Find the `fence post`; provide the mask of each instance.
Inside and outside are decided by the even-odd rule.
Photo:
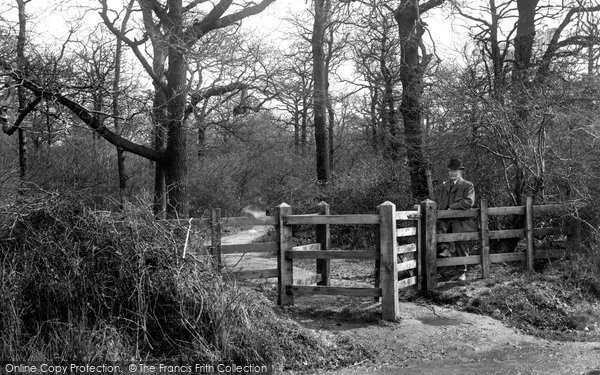
[[[526,199],[525,214],[525,229],[527,246],[526,255],[526,266],[528,271],[533,271],[534,260],[535,254],[533,236],[533,197],[528,196]]]
[[[330,285],[330,259],[316,259],[316,274],[321,276],[321,281],[316,284],[326,286]],[[321,244],[321,250],[329,250],[331,246],[330,233],[330,228],[329,224],[322,224],[320,225],[316,225],[316,241]],[[330,207],[328,203],[324,202],[320,202],[317,206],[319,215],[330,215]]]
[[[416,248],[415,259],[417,263],[416,271],[417,281],[417,290],[422,290],[423,273],[422,260],[422,229],[421,224],[423,219],[422,214],[421,206],[417,204],[413,206],[417,213],[418,217],[415,225],[417,229]]]
[[[381,267],[380,276],[382,296],[382,320],[396,321],[399,308],[397,256],[396,220],[395,218],[396,206],[392,203],[387,201],[378,206],[379,221],[380,254]]]
[[[480,237],[481,255],[482,279],[489,277],[490,271],[490,259],[489,232],[488,209],[488,204],[486,199],[482,199],[480,206],[480,224],[481,230]]]
[[[428,199],[426,199],[421,204],[421,232],[422,236],[421,243],[423,247],[422,256],[422,275],[423,273],[422,287],[425,292],[430,292],[434,291],[437,285],[437,227],[436,229],[437,221],[436,212],[437,206],[436,202]]]
[[[215,208],[211,210],[211,254],[216,264],[216,268],[219,273],[222,269],[221,241],[222,234],[221,217],[221,208]]]
[[[381,256],[375,260],[374,269],[375,267],[374,274],[374,288],[380,288],[381,286],[381,259],[380,261]],[[381,255],[382,253],[381,242],[380,234],[378,233],[375,235],[376,249],[377,254]],[[381,297],[374,297],[374,302],[377,303],[381,300]]]
[[[293,259],[286,259],[286,251],[289,250],[291,243],[292,231],[291,227],[285,224],[285,217],[292,214],[292,207],[285,203],[283,203],[275,208],[276,226],[276,230],[278,246],[277,256],[278,274],[278,292],[277,305],[289,305],[293,304],[293,296],[287,288],[293,284]]]

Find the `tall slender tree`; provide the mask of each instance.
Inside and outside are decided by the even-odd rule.
[[[443,4],[444,0],[429,0],[421,3],[417,0],[401,0],[394,14],[399,29],[401,56],[400,77],[402,84],[402,98],[399,110],[403,119],[406,146],[411,182],[411,189],[414,198],[419,201],[426,198],[430,195],[428,188],[428,164],[423,151],[422,109],[423,82],[426,69],[432,59],[432,55],[428,53],[422,39],[425,32],[425,24],[421,18],[422,15],[434,8]]]
[[[313,99],[314,122],[315,132],[317,178],[321,183],[327,183],[331,178],[329,142],[329,135],[327,125],[327,84],[324,46],[326,25],[331,9],[331,0],[314,0],[314,20],[312,37],[313,67],[314,94]]]
[[[116,133],[119,134],[121,130],[120,116],[121,116],[120,96],[121,92],[121,69],[123,50],[123,40],[120,38],[116,38],[114,62],[114,77],[112,91],[113,89],[112,107],[114,128]],[[116,147],[117,159],[117,167],[120,198],[123,202],[126,186],[127,188],[127,177],[125,167],[125,157],[123,148],[119,147]],[[121,34],[125,34],[127,26],[134,4],[134,0],[129,0],[119,30]]]

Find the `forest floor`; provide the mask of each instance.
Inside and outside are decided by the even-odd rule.
[[[545,339],[529,335],[492,317],[462,311],[451,305],[442,306],[409,293],[401,296],[399,320],[394,323],[384,322],[379,319],[380,305],[371,298],[325,296],[310,296],[295,298],[293,306],[282,308],[283,312],[291,316],[302,325],[335,342],[347,340],[367,349],[373,356],[352,366],[332,371],[316,370],[287,373],[295,374],[497,374],[600,374],[600,341],[596,340],[597,334],[584,341],[562,341]],[[331,260],[332,285],[362,287],[373,285],[373,262],[361,260]],[[467,282],[451,282],[439,284],[440,289],[457,293],[467,293],[471,290],[485,288],[487,284],[478,279],[478,271],[469,272]],[[241,243],[250,240],[256,240],[266,233],[259,233],[261,226],[235,235],[223,240],[229,243]],[[248,285],[274,299],[276,293],[274,283],[273,279],[266,281],[254,281]],[[296,263],[294,271],[301,270],[309,275],[314,267],[314,261],[303,260]],[[254,266],[260,266],[260,258],[255,258]]]

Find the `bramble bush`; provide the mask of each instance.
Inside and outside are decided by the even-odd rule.
[[[182,257],[187,228],[155,222],[151,212],[132,204],[125,205],[120,211],[100,211],[83,203],[80,196],[44,193],[23,195],[20,203],[2,206],[0,226],[0,310],[0,359],[14,361],[55,361],[83,362],[146,359],[181,361],[193,360],[205,363],[267,364],[279,369],[320,366],[334,367],[367,355],[365,351],[348,343],[328,341],[275,311],[273,303],[257,292],[239,286],[215,273],[209,262]],[[188,251],[200,255],[203,233],[199,233],[188,244]]]

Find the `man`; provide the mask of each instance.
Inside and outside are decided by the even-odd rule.
[[[473,183],[464,179],[462,175],[464,168],[461,159],[451,158],[447,167],[449,178],[441,187],[437,201],[438,205],[438,210],[467,210],[473,207],[475,200],[475,195]],[[478,231],[474,221],[470,219],[454,219],[448,223],[444,221],[439,221],[439,233],[461,233]],[[469,244],[465,242],[457,242],[455,245],[457,256],[469,256]],[[459,278],[462,281],[466,280],[466,276],[467,266],[465,265]],[[451,256],[447,248],[438,256],[446,257]]]

